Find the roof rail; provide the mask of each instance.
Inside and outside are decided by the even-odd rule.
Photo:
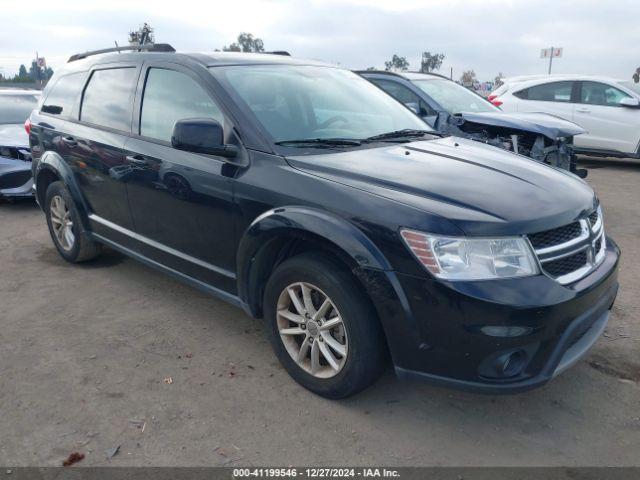
[[[287,56],[291,56],[291,55],[288,51],[278,50],[276,51],[270,51],[260,52],[262,53],[276,55]]]
[[[68,59],[68,63],[89,57],[95,55],[114,52],[129,51],[140,51],[163,52],[175,52],[175,49],[171,45],[164,43],[160,43],[154,44],[128,46],[116,47],[84,52],[73,55]]]

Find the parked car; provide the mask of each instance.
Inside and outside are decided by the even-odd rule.
[[[29,151],[28,136],[25,130],[24,123],[36,105],[40,93],[34,90],[0,89],[0,198],[11,199],[19,197],[32,197],[32,189],[31,156]]]
[[[583,127],[588,133],[577,136],[574,141],[576,152],[590,155],[640,158],[640,85],[628,81],[600,76],[570,75],[553,75],[540,78],[525,78],[509,82],[492,94],[491,100],[506,112],[544,112],[572,121]]]
[[[552,115],[527,113],[506,114],[481,96],[441,75],[406,72],[371,71],[358,72],[409,108],[438,131],[472,139],[524,155],[545,163],[574,172],[584,178],[587,174],[586,170],[577,168],[573,146],[574,136],[585,133],[584,129],[573,123]]]
[[[605,233],[601,208],[592,188],[572,174],[471,140],[439,134],[388,95],[358,75],[338,67],[276,55],[232,53],[177,54],[167,45],[154,45],[134,53],[78,54],[52,78],[29,122],[37,200],[44,211],[54,245],[65,260],[73,263],[91,260],[104,244],[240,307],[253,317],[263,318],[275,355],[294,379],[313,392],[331,398],[346,397],[366,387],[380,375],[390,355],[397,374],[479,391],[514,392],[540,386],[581,358],[601,335],[616,295],[619,249]],[[180,175],[179,185],[168,185],[170,175]]]

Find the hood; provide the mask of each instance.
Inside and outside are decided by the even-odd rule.
[[[468,113],[463,112],[455,117],[461,117],[466,121],[474,123],[499,127],[511,128],[536,133],[547,137],[553,140],[557,138],[574,136],[575,135],[586,133],[586,130],[574,123],[563,119],[556,116],[544,113],[506,113],[502,112]]]
[[[13,147],[24,147],[28,148],[29,144],[29,139],[24,127],[22,124],[0,124],[0,146]]]
[[[595,193],[585,182],[572,174],[515,154],[471,140],[454,137],[447,137],[429,141],[424,141],[337,153],[290,157],[287,159],[294,168],[377,195],[450,220],[467,235],[503,235],[531,233],[564,225],[591,211],[596,205]]]

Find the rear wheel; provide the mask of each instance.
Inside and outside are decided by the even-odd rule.
[[[273,273],[266,286],[264,301],[265,316],[270,339],[277,356],[290,375],[301,385],[315,393],[330,398],[343,398],[358,392],[373,383],[380,375],[385,365],[386,347],[380,325],[371,303],[347,268],[329,256],[320,254],[303,254],[283,262]]]
[[[62,182],[57,181],[50,184],[46,191],[45,206],[45,212],[48,226],[53,242],[61,256],[66,260],[73,263],[83,262],[94,258],[101,252],[101,245],[93,241],[82,231],[79,215],[71,196]]]

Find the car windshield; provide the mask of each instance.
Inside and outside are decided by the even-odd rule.
[[[448,113],[455,114],[466,112],[494,112],[499,109],[476,94],[450,80],[442,79],[433,79],[431,80],[415,80],[412,82],[422,90],[445,109]]]
[[[24,123],[29,116],[31,112],[36,106],[38,100],[37,95],[25,94],[0,94],[0,124],[17,124]]]
[[[331,139],[347,139],[362,140],[389,132],[432,131],[432,129],[391,97],[363,78],[347,70],[331,67],[283,65],[244,65],[212,68],[248,108],[276,142],[308,140],[325,140],[324,144]]]
[[[622,82],[618,82],[624,87],[625,87],[630,90],[639,95],[640,95],[640,85],[630,81],[624,81]]]

